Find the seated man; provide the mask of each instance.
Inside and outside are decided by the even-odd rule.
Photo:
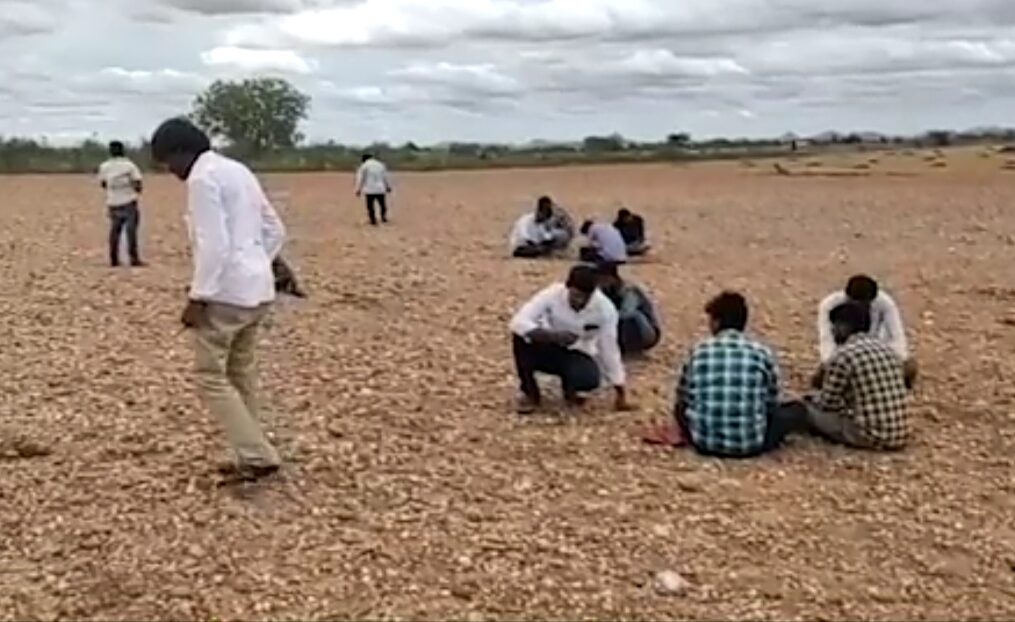
[[[654,306],[643,289],[636,285],[625,281],[620,277],[617,264],[600,264],[597,268],[600,290],[614,303],[619,315],[618,333],[621,352],[625,355],[642,353],[656,346],[661,338],[661,331]]]
[[[600,368],[615,390],[615,406],[618,411],[629,410],[625,389],[626,374],[617,343],[617,313],[609,299],[597,289],[597,276],[590,266],[576,266],[571,270],[566,283],[556,283],[539,292],[518,311],[511,321],[514,357],[521,390],[518,406],[518,414],[531,414],[539,407],[542,396],[534,374],[539,372],[560,377],[565,399],[570,404],[582,404],[581,393],[590,392],[600,387]]]
[[[835,292],[826,297],[819,305],[818,316],[819,346],[821,365],[812,379],[812,385],[816,390],[821,388],[827,365],[835,354],[836,348],[830,317],[830,311],[846,301],[854,301],[867,306],[871,317],[870,335],[882,341],[890,347],[904,363],[905,379],[907,388],[913,388],[917,374],[917,363],[909,356],[906,335],[899,310],[894,300],[885,292],[879,290],[879,286],[871,277],[864,275],[856,275],[849,280],[844,291]]]
[[[530,258],[543,257],[553,253],[557,244],[553,234],[548,225],[553,215],[552,204],[548,205],[541,202],[534,213],[526,213],[517,220],[512,230],[510,238],[510,249],[513,257],[520,258]]]
[[[620,233],[612,224],[596,222],[592,220],[586,220],[581,227],[581,233],[588,238],[589,245],[580,249],[580,257],[582,261],[596,264],[605,263],[621,264],[626,262],[628,258],[626,245]]]
[[[870,334],[871,318],[869,306],[857,301],[847,301],[833,308],[829,314],[834,340],[839,347],[826,366],[824,382],[819,395],[807,397],[809,426],[813,432],[833,442],[864,449],[891,450],[903,448],[909,440],[910,430],[906,404],[907,394],[902,363],[894,350],[886,343]]]
[[[779,446],[789,432],[801,427],[804,415],[798,406],[783,408],[780,404],[779,370],[772,350],[744,334],[748,318],[747,303],[739,293],[725,292],[710,301],[705,308],[713,336],[697,345],[683,366],[678,386],[674,414],[683,435],[700,454],[719,457],[742,458],[758,456]]]
[[[644,220],[640,215],[634,214],[626,208],[619,210],[615,221],[614,226],[621,234],[625,242],[629,256],[640,256],[645,254],[650,248],[646,238]]]

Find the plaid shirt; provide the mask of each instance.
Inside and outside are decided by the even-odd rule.
[[[754,454],[762,449],[770,415],[777,406],[779,391],[779,370],[770,348],[752,340],[738,330],[725,330],[697,345],[683,367],[677,393],[677,408],[684,408],[692,442],[696,448],[705,452],[734,456]]]
[[[869,335],[854,335],[836,353],[828,365],[818,405],[823,411],[854,421],[860,431],[873,446],[885,449],[895,449],[903,447],[909,439],[910,431],[906,404],[907,396],[902,363],[890,346]]]

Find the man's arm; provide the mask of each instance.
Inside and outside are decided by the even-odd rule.
[[[619,346],[618,333],[618,315],[612,304],[607,301],[604,307],[602,324],[599,330],[597,349],[600,366],[606,378],[615,389],[616,396],[615,409],[620,410],[629,410],[626,393],[626,372]]]
[[[851,366],[847,358],[841,355],[837,355],[827,365],[827,370],[819,397],[819,406],[824,412],[836,413],[844,415],[850,411],[847,394],[851,380]]]
[[[882,294],[882,300],[883,310],[886,327],[889,334],[889,347],[899,356],[900,360],[905,361],[909,358],[908,345],[904,327],[899,308],[893,299],[886,294]]]
[[[355,191],[356,195],[360,195],[362,192],[363,185],[365,181],[364,166],[365,165],[361,165],[357,170],[355,178]]]
[[[284,225],[273,206],[261,189],[261,200],[262,208],[261,212],[262,224],[262,236],[265,250],[269,258],[273,260],[278,256],[285,242],[286,232]]]
[[[510,323],[510,328],[513,334],[529,339],[532,333],[541,329],[540,322],[548,311],[556,286],[551,286],[539,292],[523,305],[516,313]]]
[[[386,190],[387,193],[391,193],[393,189],[389,172],[387,166],[382,164],[382,175]]]
[[[832,329],[832,325],[829,315],[832,309],[843,301],[843,297],[834,294],[821,301],[818,308],[817,326],[818,330],[819,346],[819,355],[822,364],[827,364],[832,358],[836,350],[836,345]]]
[[[194,275],[190,291],[190,299],[200,301],[207,301],[219,291],[219,281],[227,260],[230,241],[218,185],[210,179],[193,179],[188,182],[188,200],[193,238]]]
[[[131,168],[130,172],[131,178],[131,184],[135,192],[139,194],[143,193],[143,179],[141,171],[135,164],[131,163]]]

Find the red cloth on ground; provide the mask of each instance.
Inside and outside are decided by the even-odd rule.
[[[676,421],[666,423],[656,423],[643,430],[641,434],[642,440],[646,443],[656,445],[662,445],[672,447],[683,447],[688,443]]]

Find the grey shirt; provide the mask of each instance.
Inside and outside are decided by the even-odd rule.
[[[595,247],[603,260],[620,263],[627,261],[628,257],[626,244],[620,232],[612,224],[596,222],[590,227],[587,236],[593,247]]]

